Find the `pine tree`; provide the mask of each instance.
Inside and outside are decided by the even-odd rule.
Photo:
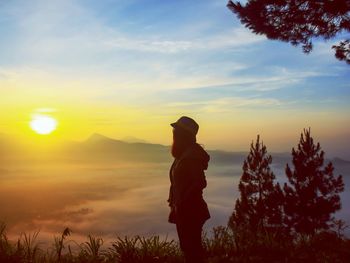
[[[341,175],[335,177],[333,174],[334,168],[331,162],[324,166],[324,153],[321,149],[320,144],[315,145],[313,139],[310,134],[310,129],[305,131],[301,135],[297,150],[292,149],[292,159],[294,170],[291,169],[287,163],[286,174],[289,182],[284,184],[285,202],[285,216],[286,223],[291,229],[298,233],[309,235],[313,235],[319,230],[324,230],[330,228],[330,222],[334,218],[330,215],[341,208],[341,203],[339,193],[345,189]]]
[[[307,0],[247,0],[244,6],[238,1],[233,1],[229,0],[227,5],[230,10],[238,16],[242,24],[257,34],[266,35],[267,38],[277,40],[288,42],[294,45],[302,45],[303,51],[306,53],[310,53],[313,47],[312,39],[323,39],[328,40],[343,35],[348,38],[331,47],[335,50],[335,57],[350,64],[350,40],[347,35],[350,31],[350,0],[325,0],[321,1]]]
[[[256,143],[251,143],[250,152],[243,164],[243,173],[240,180],[239,186],[240,196],[237,200],[235,205],[235,209],[230,218],[228,224],[232,229],[242,227],[250,230],[254,233],[256,233],[260,230],[270,227],[280,226],[282,222],[282,204],[283,196],[282,191],[278,183],[274,184],[275,176],[270,167],[272,160],[272,156],[267,154],[266,146],[258,140],[260,139],[258,134]]]

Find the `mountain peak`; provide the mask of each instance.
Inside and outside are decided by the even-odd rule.
[[[97,133],[93,133],[91,136],[90,135],[86,141],[89,142],[95,142],[107,140],[112,140],[112,139],[105,136],[101,134]]]

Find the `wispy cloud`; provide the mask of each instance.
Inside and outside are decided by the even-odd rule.
[[[179,86],[178,89],[189,90],[198,89],[199,91],[203,90],[204,93],[211,89],[216,90],[224,88],[226,89],[230,88],[234,92],[266,92],[275,90],[279,90],[291,87],[308,79],[311,78],[323,76],[336,76],[332,73],[328,73],[323,71],[312,70],[306,71],[304,69],[296,70],[292,70],[282,67],[267,67],[261,70],[264,74],[257,71],[242,74],[241,70],[251,71],[251,65],[247,64],[240,64],[228,63],[223,65],[221,73],[217,75],[222,78],[217,78],[216,84],[214,80],[206,82],[212,85],[204,86]],[[210,67],[206,68],[214,68],[215,64]]]
[[[96,16],[93,11],[75,2],[67,1],[53,1],[50,5],[43,1],[36,1],[31,4],[25,4],[16,10],[11,5],[7,14],[11,19],[9,20],[16,24],[18,43],[12,48],[17,48],[19,55],[34,59],[58,59],[63,55],[67,60],[71,56],[77,58],[77,55],[90,57],[107,52],[129,51],[148,52],[166,54],[171,54],[185,52],[203,51],[227,48],[242,48],[262,41],[266,38],[249,33],[247,29],[240,27],[221,31],[209,35],[205,34],[198,36],[192,36],[186,29],[180,33],[176,33],[174,37],[170,37],[168,32],[158,32],[142,33],[138,35],[128,32],[127,29],[116,25],[109,25],[100,17]],[[177,32],[175,27],[172,31]],[[198,20],[198,24],[203,23]]]
[[[208,37],[209,36],[203,36],[202,38],[177,40],[162,39],[164,38],[154,39],[150,38],[146,39],[138,39],[127,37],[116,37],[102,41],[102,46],[119,49],[135,50],[145,52],[176,53],[188,51],[202,51],[229,48],[238,48],[240,49],[245,47],[265,40],[264,37],[254,35],[244,28],[243,27],[234,29]]]
[[[178,102],[170,103],[165,106],[173,108],[189,109],[196,110],[200,112],[215,113],[230,112],[235,109],[244,108],[275,108],[280,106],[284,104],[284,103],[277,99],[271,98],[256,98],[234,97],[227,97],[225,98],[205,101],[193,102]]]
[[[181,32],[174,28],[169,30],[172,34],[166,31],[147,31],[137,34],[128,31],[126,27],[107,23],[105,18],[98,17],[94,12],[78,2],[64,1],[55,1],[51,4],[41,1],[36,1],[30,4],[25,3],[18,8],[9,4],[7,15],[16,28],[15,43],[9,38],[3,42],[12,50],[6,55],[11,62],[2,66],[4,73],[2,79],[16,79],[20,86],[33,81],[35,86],[45,86],[49,82],[53,83],[49,89],[62,90],[69,88],[71,91],[83,89],[87,91],[93,89],[101,91],[127,89],[143,91],[195,87],[207,85],[228,84],[231,80],[230,74],[234,71],[245,69],[250,65],[244,61],[227,59],[225,52],[240,51],[264,40],[264,38],[252,34],[243,27],[222,30],[208,34],[204,33],[211,27],[207,22],[201,30],[202,20],[198,20],[197,34],[192,34],[196,23],[192,24],[189,28],[183,27]],[[122,14],[114,13],[116,19]]]

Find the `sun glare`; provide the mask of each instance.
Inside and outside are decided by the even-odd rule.
[[[53,118],[49,116],[45,115],[34,115],[32,120],[30,121],[30,125],[31,129],[37,133],[37,134],[46,135],[51,133],[56,129],[57,125],[57,121]]]

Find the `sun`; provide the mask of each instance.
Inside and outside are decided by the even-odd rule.
[[[41,135],[46,135],[52,133],[57,127],[57,120],[47,115],[36,114],[36,116],[35,114],[30,122],[30,126],[32,130]]]

